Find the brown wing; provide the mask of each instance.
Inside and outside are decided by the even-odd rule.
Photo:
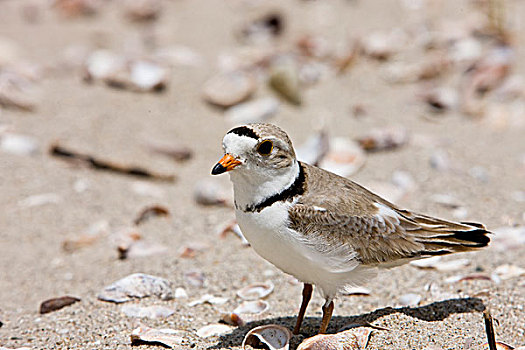
[[[365,264],[394,264],[416,258],[473,250],[486,246],[490,240],[487,236],[488,232],[481,224],[456,223],[413,213],[401,209],[349,180],[309,165],[302,164],[306,179],[307,191],[289,211],[290,223],[291,227],[314,241],[337,247],[344,245],[357,253],[360,260]],[[311,179],[321,180],[315,182]],[[321,188],[322,183],[325,187]]]

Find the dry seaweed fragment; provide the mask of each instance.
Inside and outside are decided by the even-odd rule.
[[[144,178],[151,178],[157,180],[170,182],[175,180],[175,175],[160,174],[138,166],[117,164],[110,161],[101,159],[97,157],[73,151],[56,143],[49,148],[49,152],[52,156],[59,157],[71,160],[75,160],[85,164],[94,169],[107,171]]]

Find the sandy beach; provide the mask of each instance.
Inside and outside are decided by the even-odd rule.
[[[486,1],[247,1],[151,1],[160,7],[153,19],[130,20],[125,1],[55,1],[0,1],[0,74],[10,69],[27,78],[36,92],[28,108],[9,102],[2,94],[10,87],[0,86],[0,347],[40,349],[161,349],[159,344],[131,345],[130,333],[139,326],[178,330],[183,342],[175,348],[216,349],[240,349],[243,337],[253,327],[274,323],[293,329],[300,304],[302,284],[259,257],[233,233],[221,235],[219,231],[234,220],[231,185],[227,175],[212,177],[209,171],[222,156],[221,139],[236,123],[226,118],[228,109],[205,101],[202,91],[208,80],[224,70],[251,70],[256,87],[245,101],[271,97],[278,102],[278,110],[267,120],[286,130],[297,148],[323,127],[329,139],[359,140],[376,129],[403,133],[402,142],[362,154],[364,165],[347,177],[397,203],[400,207],[450,220],[480,222],[494,233],[491,247],[478,252],[445,256],[442,261],[459,261],[456,267],[423,269],[408,265],[381,271],[365,285],[370,294],[338,297],[328,333],[335,333],[346,326],[366,322],[389,330],[373,329],[366,349],[480,349],[487,342],[482,312],[487,308],[496,320],[496,340],[515,346],[525,346],[525,22],[525,2],[503,0],[508,37],[483,31],[487,24]],[[154,56],[166,72],[160,91],[138,91],[125,80],[109,83],[85,72],[91,53],[102,49],[137,60]],[[108,285],[135,272],[164,278],[187,293],[165,301],[153,296],[118,304],[99,300],[96,296]],[[204,326],[219,323],[243,301],[235,292],[249,284],[266,281],[274,283],[274,291],[264,299],[270,306],[263,314],[247,317],[247,323],[216,336],[200,337],[196,332]],[[266,83],[275,55],[290,57],[301,65],[300,106],[288,102]],[[137,166],[155,175],[173,175],[175,180],[121,173],[51,154],[53,144],[121,166]],[[473,102],[464,97],[483,59],[503,46],[513,51],[506,66],[484,71]],[[318,331],[323,300],[317,293],[309,306],[301,334],[292,338],[291,349]],[[121,308],[126,305],[168,307],[173,314],[153,319],[127,316]],[[39,314],[41,302],[68,294],[81,300],[54,312]],[[456,93],[449,105],[435,107],[425,93],[444,85]],[[430,62],[438,53],[448,54],[435,74],[424,78],[417,65]],[[137,240],[153,246],[125,259],[119,259],[118,245],[133,246]],[[195,200],[195,191],[205,186],[224,204],[202,205]],[[155,205],[170,214],[149,217],[137,226],[134,221],[142,210]],[[207,294],[227,298],[223,304],[187,305]],[[382,33],[378,40],[385,47],[386,57],[374,57],[371,33]],[[280,24],[263,22],[263,28],[248,26],[274,13]],[[94,13],[85,16],[75,5],[89,3]],[[24,136],[9,143],[9,135]],[[506,274],[505,265],[515,269]]]

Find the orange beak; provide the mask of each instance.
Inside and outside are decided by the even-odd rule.
[[[232,170],[237,166],[241,164],[242,162],[236,159],[231,155],[229,154],[225,154],[221,159],[213,168],[211,174],[214,175],[222,174],[223,173]]]

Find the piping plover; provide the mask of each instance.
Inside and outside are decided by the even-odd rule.
[[[294,276],[304,283],[302,302],[294,331],[298,334],[314,285],[320,290],[325,299],[319,333],[325,333],[333,311],[333,299],[347,287],[358,284],[367,278],[367,272],[376,267],[392,267],[420,258],[474,250],[487,246],[489,242],[488,232],[482,224],[451,222],[412,212],[400,208],[348,179],[297,160],[291,141],[285,132],[273,124],[246,124],[232,129],[225,135],[222,143],[225,154],[212,170],[213,175],[229,172],[233,184],[236,217],[243,234],[257,253],[283,271]]]

